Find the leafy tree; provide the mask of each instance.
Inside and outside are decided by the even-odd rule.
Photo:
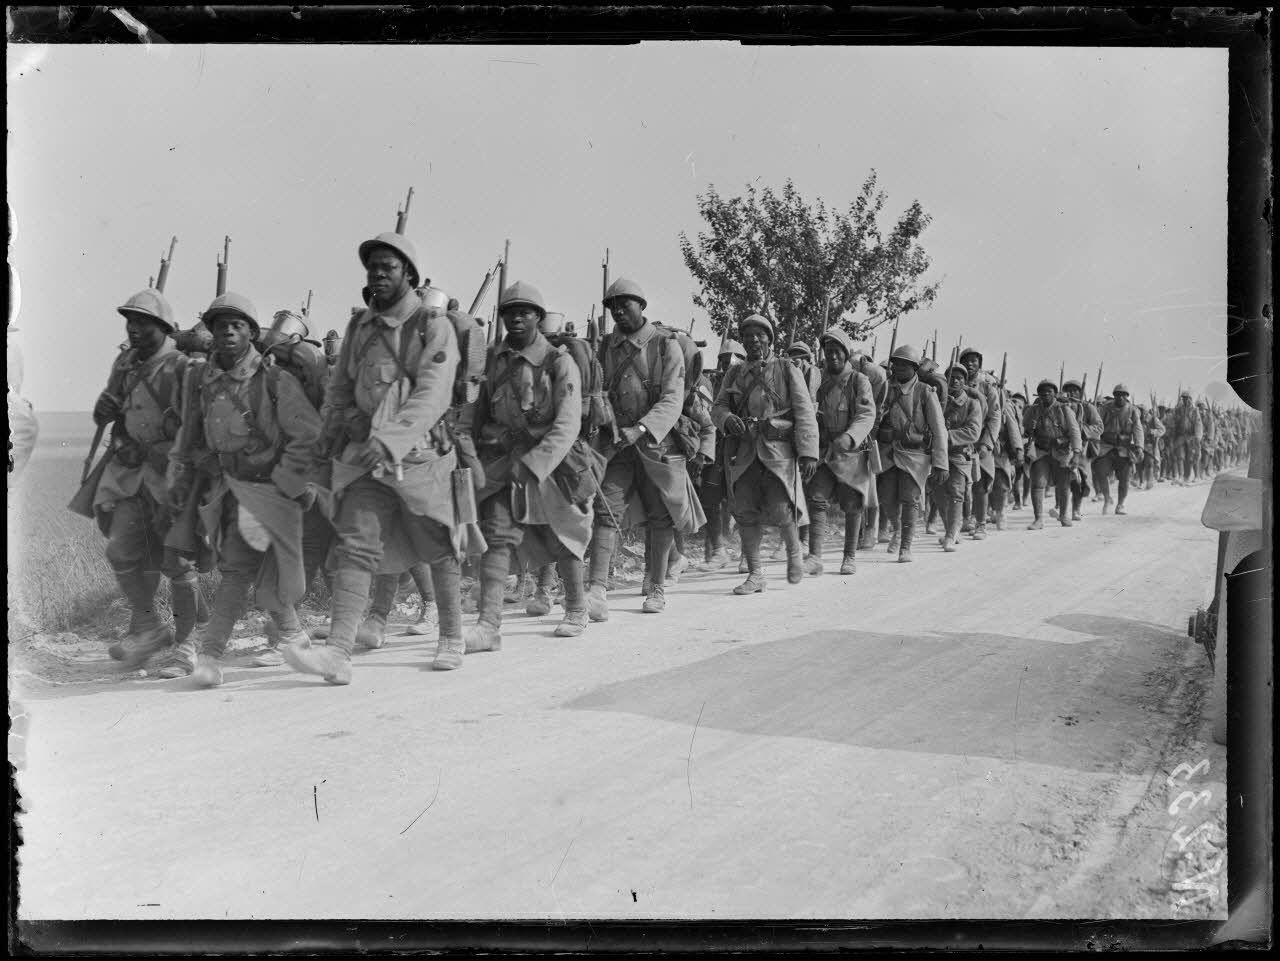
[[[827,206],[820,198],[813,206],[805,202],[789,179],[780,194],[748,184],[745,197],[723,198],[712,184],[698,199],[699,211],[710,230],[698,233],[696,247],[682,231],[679,240],[685,263],[702,289],[692,301],[709,313],[713,330],[721,334],[750,312],[764,312],[778,324],[780,343],[814,340],[821,332],[825,318],[829,326],[842,325],[856,340],[878,325],[933,304],[940,284],[921,280],[931,261],[917,240],[932,218],[913,200],[885,238],[877,221],[886,201],[885,192],[876,190],[876,174],[873,169],[846,213]],[[870,316],[854,317],[860,306]]]

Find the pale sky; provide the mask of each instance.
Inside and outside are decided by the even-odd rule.
[[[266,324],[276,309],[299,306],[310,287],[318,332],[343,327],[364,283],[356,246],[393,223],[408,187],[415,187],[409,227],[424,273],[467,305],[510,238],[512,279],[534,282],[553,308],[581,324],[600,295],[600,260],[608,246],[614,275],[632,277],[646,290],[650,318],[709,332],[676,239],[701,229],[695,197],[713,183],[724,196],[793,179],[802,196],[846,208],[873,166],[888,197],[884,229],[915,198],[935,219],[921,237],[943,286],[934,308],[905,317],[900,337],[918,346],[938,328],[944,348],[960,336],[983,349],[990,367],[1008,350],[1010,382],[1088,372],[1091,384],[1102,360],[1104,391],[1124,379],[1137,399],[1225,381],[1227,50],[1221,49],[743,47],[731,42],[662,42],[625,46],[249,46],[7,45],[8,179],[20,344],[26,355],[25,393],[39,410],[88,410],[101,388],[125,327],[115,308],[148,282],[174,234],[180,238],[166,291],[184,328],[212,299],[223,235],[232,237],[229,288],[252,298]]]

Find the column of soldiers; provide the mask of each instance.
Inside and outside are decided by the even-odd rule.
[[[1005,529],[1006,502],[1032,504],[1031,530],[1043,528],[1046,492],[1053,487],[1060,525],[1077,523],[1091,481],[1114,514],[1125,514],[1131,474],[1145,490],[1164,477],[1181,484],[1245,457],[1250,417],[1193,405],[1187,391],[1173,411],[1135,406],[1121,383],[1099,408],[1084,400],[1079,383],[1042,380],[1031,404],[984,371],[982,353],[970,347],[944,372],[906,344],[877,366],[838,328],[822,334],[816,366],[807,347],[778,352],[776,325],[760,313],[739,320],[739,341],[725,340],[716,370],[699,377],[671,330],[648,319],[643,289],[624,277],[611,284],[603,303],[616,325],[594,351],[569,351],[536,286],[518,280],[499,293],[503,335],[474,370],[464,360],[475,319],[430,303],[415,248],[401,233],[383,233],[358,245],[367,299],[326,353],[301,315],[281,310],[264,332],[251,299],[224,292],[203,312],[207,358],[192,359],[175,347],[173,311],[158,289],[143,290],[119,308],[129,338],[94,409],[94,420],[113,433],[91,500],[132,619],[125,640],[109,652],[131,668],[157,658],[156,674],[218,687],[233,630],[253,599],[271,615],[273,643],[253,663],[289,666],[338,686],[351,683],[353,651],[380,647],[402,577],[412,576],[439,635],[431,668],[457,670],[466,654],[499,650],[509,572],[537,570],[536,617],[551,612],[550,586],[562,584],[564,612],[553,634],[569,638],[610,617],[609,574],[624,531],[643,526],[647,545],[641,612],[662,613],[679,538],[706,528],[705,571],[726,566],[731,516],[741,545],[742,597],[766,590],[761,547],[767,527],[780,531],[788,584],[823,574],[825,545],[839,511],[840,575],[857,573],[857,552],[885,542],[900,564],[909,562],[928,502],[940,513],[942,551]],[[330,626],[312,637],[302,628],[297,605],[320,574],[329,582]],[[463,630],[460,583],[464,562],[478,573],[477,623]],[[196,576],[215,567],[222,574],[211,605],[206,606]],[[161,619],[155,602],[161,576],[169,579],[173,624]],[[472,519],[483,538],[468,539]]]

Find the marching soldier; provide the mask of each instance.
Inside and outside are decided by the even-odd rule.
[[[806,572],[815,576],[823,573],[822,552],[830,501],[835,498],[845,515],[844,545],[840,574],[848,575],[856,573],[856,552],[865,505],[877,503],[875,482],[878,466],[878,449],[867,443],[876,420],[876,408],[870,381],[849,363],[853,353],[852,341],[844,331],[837,328],[824,333],[820,341],[825,367],[824,375],[817,394],[817,412],[819,439],[819,466],[805,488],[810,517],[808,535],[809,553],[804,562]]]
[[[882,470],[876,482],[879,501],[895,532],[889,544],[889,553],[898,553],[898,563],[910,562],[915,523],[922,504],[922,496],[928,481],[932,480],[936,489],[947,482],[949,475],[946,431],[939,402],[933,388],[919,379],[920,355],[912,345],[902,345],[895,349],[889,361],[892,379],[887,394],[886,409],[877,432]]]
[[[747,363],[731,368],[723,380],[712,413],[713,420],[726,436],[727,476],[730,502],[739,530],[749,575],[734,591],[744,596],[765,590],[760,553],[763,525],[779,527],[787,555],[787,579],[792,584],[803,581],[804,567],[798,527],[808,520],[802,485],[814,478],[819,450],[817,424],[812,398],[798,368],[772,353],[775,330],[769,319],[754,313],[740,322],[739,331],[747,352]]]
[[[1046,378],[1037,385],[1037,400],[1027,407],[1023,416],[1023,433],[1028,449],[1027,459],[1030,463],[1031,498],[1034,517],[1028,530],[1042,530],[1045,492],[1052,481],[1059,504],[1066,505],[1070,490],[1072,465],[1082,452],[1082,441],[1078,424],[1070,406],[1057,401],[1057,385]],[[1064,527],[1072,527],[1072,521],[1066,510],[1059,510],[1059,522]]]
[[[972,396],[970,384],[971,369],[958,363],[948,369],[949,391],[943,415],[948,447],[949,477],[943,484],[934,486],[935,497],[940,501],[943,518],[944,532],[939,542],[945,552],[954,552],[957,547],[964,510],[964,502],[973,480],[975,445],[985,430],[983,401]],[[977,501],[975,496],[975,514]]]
[[[1186,486],[1191,483],[1199,465],[1199,450],[1203,434],[1203,425],[1196,409],[1192,402],[1191,390],[1182,390],[1177,406],[1172,410],[1172,465],[1173,483],[1178,486]]]
[[[348,684],[352,675],[350,656],[387,540],[394,533],[407,540],[414,558],[430,565],[440,624],[436,663],[443,667],[456,663],[462,653],[460,565],[463,532],[455,523],[452,475],[459,456],[443,422],[450,409],[460,356],[454,324],[446,317],[432,312],[415,291],[421,276],[415,249],[405,236],[388,231],[360,244],[359,257],[365,268],[371,295],[369,306],[350,322],[326,389],[325,449],[340,452],[333,462],[333,489],[339,497],[334,524],[336,539],[329,641],[325,647],[284,646],[285,659],[295,670],[318,675],[331,684]]]
[[[1062,388],[1067,397],[1060,401],[1070,407],[1077,422],[1083,445],[1082,449],[1071,466],[1071,479],[1069,484],[1071,517],[1072,521],[1082,521],[1081,508],[1084,497],[1090,493],[1089,485],[1092,459],[1097,454],[1098,444],[1102,431],[1102,422],[1097,408],[1083,397],[1082,385],[1074,380],[1066,380]],[[1057,508],[1060,514],[1066,510],[1066,503],[1062,500]]]
[[[813,353],[809,346],[802,341],[798,341],[790,345],[787,351],[787,358],[801,373],[803,379],[810,392],[811,398],[816,402],[817,392],[823,378],[823,371],[814,361]]]
[[[223,679],[220,663],[237,620],[245,614],[256,581],[256,601],[270,612],[284,644],[310,644],[294,607],[306,591],[302,549],[303,513],[315,505],[317,489],[311,479],[322,421],[296,380],[264,362],[252,345],[259,333],[255,307],[246,297],[228,291],[214,300],[203,317],[214,338],[211,359],[193,370],[187,385],[182,430],[171,454],[172,470],[171,504],[177,511],[191,499],[198,472],[212,478],[212,484],[201,505],[200,516],[214,546],[221,575],[209,622],[179,646],[161,676],[174,677],[191,673],[199,686],[219,686]]]
[[[705,562],[702,569],[706,571],[720,570],[728,563],[728,554],[724,546],[724,538],[727,532],[729,515],[723,511],[726,495],[723,435],[717,431],[715,455],[704,467],[698,487],[699,499],[707,519],[705,529],[706,533]],[[714,377],[704,376],[711,383],[703,397],[708,406],[712,405],[720,383],[728,368],[746,360],[746,350],[735,340],[725,340],[720,350],[717,370]]]
[[[1023,441],[1020,424],[1021,420],[1020,412],[1003,389],[997,388],[998,394],[1002,399],[1000,406],[1002,412],[1000,432],[997,436],[994,457],[995,472],[990,491],[990,507],[993,512],[995,529],[999,531],[1004,531],[1004,511],[1008,492],[1013,489],[1017,499],[1018,491],[1016,486],[1018,473],[1023,467]]]
[[[567,474],[558,470],[578,440],[582,419],[581,377],[575,361],[564,351],[553,347],[538,327],[547,314],[541,293],[532,285],[518,280],[502,292],[499,309],[507,337],[492,349],[477,411],[474,431],[486,481],[478,496],[482,530],[488,545],[480,566],[479,621],[465,636],[466,651],[499,651],[503,598],[512,557],[518,553],[521,562],[538,568],[554,562],[563,580],[565,615],[555,634],[562,637],[578,636],[587,624],[582,559],[591,536],[594,486],[589,479],[580,483],[573,468],[584,466],[574,462]],[[592,461],[598,456],[581,443],[581,452]]]
[[[1139,472],[1139,481],[1145,491],[1156,487],[1156,479],[1161,476],[1160,450],[1161,442],[1165,435],[1165,425],[1155,409],[1147,409],[1138,403],[1138,411],[1142,417],[1142,465]]]
[[[1117,515],[1125,515],[1125,502],[1129,487],[1129,474],[1134,461],[1142,459],[1145,441],[1142,419],[1138,409],[1129,402],[1129,392],[1125,385],[1117,383],[1112,392],[1113,402],[1102,409],[1103,429],[1100,439],[1099,455],[1093,465],[1095,487],[1104,495],[1102,514],[1108,514],[1112,503],[1108,476],[1114,470],[1117,480],[1117,496],[1114,509]]]
[[[1021,510],[1029,498],[1030,486],[1030,479],[1028,465],[1023,455],[1024,445],[1022,441],[1021,426],[1028,399],[1020,392],[1016,392],[1011,395],[1010,402],[1015,427],[1019,441],[1019,454],[1014,462],[1014,470],[1010,478],[1015,510]]]
[[[1206,401],[1202,400],[1197,403],[1197,411],[1202,427],[1198,465],[1200,478],[1206,478],[1216,471],[1218,459],[1217,452],[1218,434],[1219,430],[1215,414],[1209,407]]]
[[[107,463],[91,499],[100,528],[107,537],[106,557],[131,608],[131,623],[124,643],[110,647],[110,654],[132,669],[172,643],[171,653],[209,616],[199,591],[194,559],[163,544],[172,522],[166,479],[169,455],[181,423],[182,383],[191,362],[170,339],[175,329],[171,307],[159,290],[147,289],[132,296],[118,311],[125,319],[129,345],[113,365],[106,388],[96,402],[92,417],[99,426],[113,425]],[[174,622],[172,628],[161,622],[155,608],[155,595],[161,574],[169,579]]]
[[[966,369],[968,388],[979,395],[981,406],[982,428],[975,446],[973,461],[972,506],[973,526],[970,536],[975,540],[985,539],[989,496],[996,479],[995,459],[1004,419],[1000,389],[991,378],[982,371],[983,355],[974,348],[970,347],[962,350],[958,363]]]
[[[869,380],[876,409],[876,417],[873,424],[872,433],[878,428],[880,419],[884,413],[888,387],[888,380],[885,368],[877,364],[860,351],[855,351],[850,360],[850,365]],[[864,508],[858,550],[870,550],[874,549],[881,526],[881,515],[877,497],[867,498]]]
[[[609,286],[603,302],[615,321],[615,328],[604,340],[599,351],[604,380],[616,419],[617,439],[602,451],[609,460],[595,508],[587,602],[589,618],[596,622],[608,620],[607,584],[610,566],[630,500],[638,500],[649,530],[651,569],[646,572],[652,589],[641,607],[646,614],[665,611],[665,582],[675,527],[693,534],[706,519],[672,433],[685,404],[685,364],[679,342],[656,329],[643,312],[648,303],[638,283],[620,277]]]

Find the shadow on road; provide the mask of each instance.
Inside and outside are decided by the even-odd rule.
[[[1053,619],[1059,626],[1094,635],[1098,640],[1067,644],[989,633],[948,633],[919,636],[858,631],[821,631],[760,643],[738,643],[707,659],[643,677],[602,686],[565,704],[564,709],[621,712],[690,725],[701,715],[700,726],[753,735],[815,739],[868,748],[969,756],[980,755],[1100,773],[1146,774],[1158,757],[1168,698],[1175,688],[1184,639],[1172,630],[1145,622],[1080,614]]]

